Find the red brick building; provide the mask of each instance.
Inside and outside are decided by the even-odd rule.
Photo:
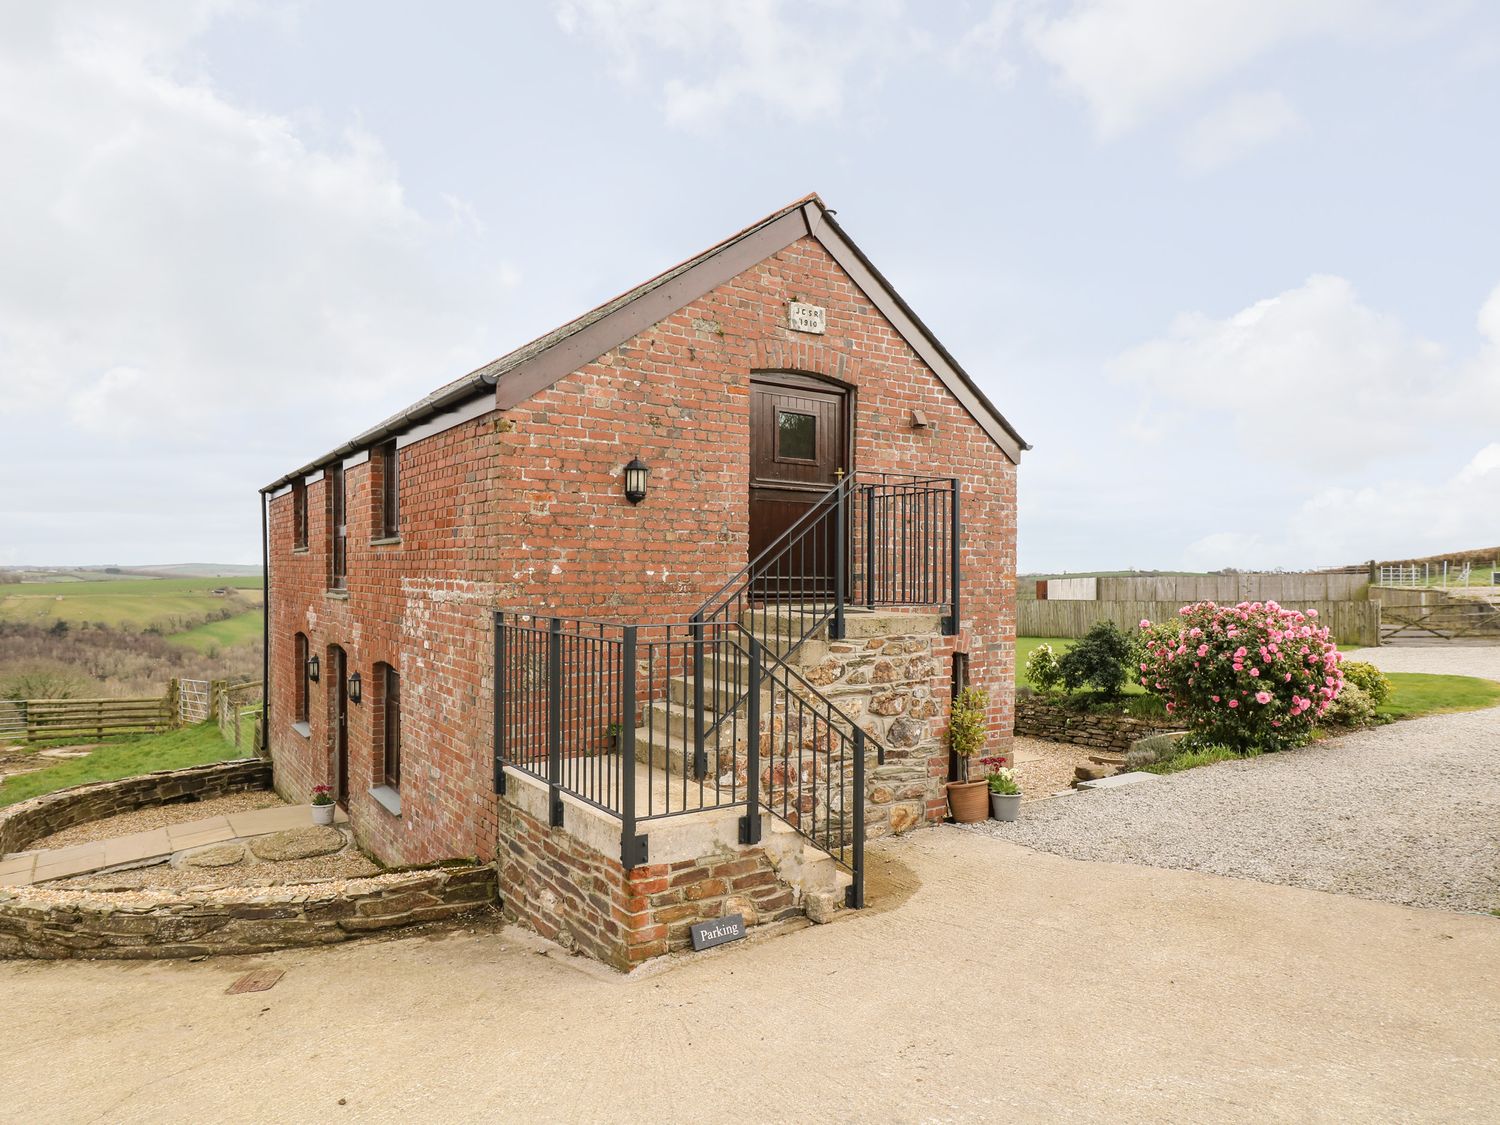
[[[942,818],[949,762],[941,741],[952,684],[963,678],[989,690],[994,752],[1009,749],[1014,677],[1016,467],[1024,442],[813,196],[434,393],[400,414],[268,486],[268,737],[279,791],[296,801],[333,784],[364,847],[391,865],[471,855],[498,862],[506,907],[547,934],[622,966],[685,942],[691,920],[739,911],[761,922],[823,903],[860,874],[854,841]]]

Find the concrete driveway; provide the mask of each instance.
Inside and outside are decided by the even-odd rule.
[[[742,1119],[773,1121],[1494,1121],[1500,1085],[1500,921],[1180,871],[1069,860],[944,827],[872,851],[874,911],[681,960],[649,974],[618,978],[544,948],[515,931],[491,929],[205,963],[0,963],[7,1032],[0,1064],[3,1117],[22,1122],[507,1121],[667,1122]],[[285,968],[285,979],[269,991],[227,997],[225,987],[249,967]]]

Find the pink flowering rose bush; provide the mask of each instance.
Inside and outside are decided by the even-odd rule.
[[[1201,602],[1181,608],[1177,620],[1156,624],[1141,622],[1139,681],[1147,691],[1165,698],[1168,713],[1191,728],[1200,744],[1225,745],[1241,753],[1281,749],[1306,742],[1317,720],[1327,712],[1343,687],[1342,658],[1327,628],[1318,624],[1314,610],[1303,613],[1268,602],[1243,602],[1233,607]]]

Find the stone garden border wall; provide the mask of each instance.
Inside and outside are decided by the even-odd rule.
[[[71,787],[25,800],[0,811],[0,855],[25,849],[32,841],[73,826],[129,812],[187,800],[204,800],[241,792],[272,789],[272,763],[258,758],[246,758]]]
[[[370,933],[454,917],[490,906],[496,898],[496,874],[491,866],[467,865],[385,873],[367,878],[261,888],[227,888],[195,894],[50,890],[43,886],[0,889],[0,957],[150,959],[258,953],[289,947],[333,944]]]
[[[390,871],[372,877],[269,887],[230,887],[195,893],[163,891],[107,892],[59,889],[45,886],[0,887],[0,957],[155,959],[264,952],[285,947],[332,944],[370,933],[459,916],[496,903],[496,872],[492,867],[469,863]],[[22,850],[32,841],[67,827],[147,807],[272,788],[272,763],[254,757],[74,787],[33,798],[0,811],[0,854]]]
[[[1036,696],[1017,696],[1015,708],[1015,735],[1067,743],[1117,754],[1124,754],[1136,740],[1155,734],[1178,729],[1157,720],[1144,720],[1122,715],[1081,711],[1060,703],[1048,701]]]

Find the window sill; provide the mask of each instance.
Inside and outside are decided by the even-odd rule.
[[[294,546],[290,553],[294,555],[307,555],[310,549],[306,546]]]
[[[399,817],[401,813],[401,803],[399,790],[389,786],[380,786],[369,789],[370,795],[391,815]]]
[[[291,724],[291,729],[296,733],[307,739],[311,738],[310,722],[300,721]]]
[[[400,535],[377,538],[370,540],[370,546],[384,546],[401,545],[402,539]]]
[[[349,600],[349,592],[346,590],[325,590],[324,595],[325,599],[345,601]]]

